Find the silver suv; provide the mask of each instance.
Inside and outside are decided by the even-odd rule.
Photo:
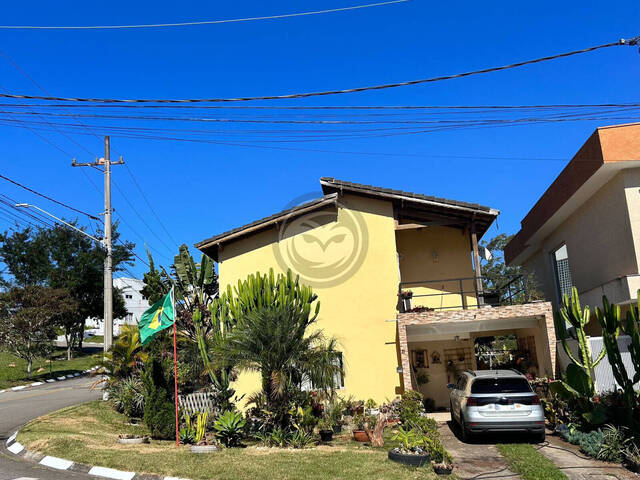
[[[518,431],[527,432],[535,435],[536,441],[541,442],[545,440],[545,421],[544,412],[537,395],[533,391],[526,377],[515,370],[480,370],[476,371],[465,371],[458,378],[457,384],[448,384],[452,420],[460,426],[463,441],[468,441],[472,433]]]

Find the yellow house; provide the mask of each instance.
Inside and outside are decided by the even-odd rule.
[[[318,325],[326,334],[338,338],[346,376],[338,382],[342,394],[381,402],[409,389],[419,389],[439,406],[448,407],[447,385],[461,369],[478,367],[474,350],[474,339],[490,335],[517,334],[518,342],[531,356],[532,374],[553,376],[555,356],[555,341],[549,303],[539,303],[493,307],[487,304],[490,297],[482,288],[478,242],[499,214],[498,210],[474,204],[326,178],[321,178],[323,196],[292,207],[279,213],[199,242],[196,247],[218,262],[220,288],[225,289],[257,271],[266,272],[271,268],[278,272],[293,271],[318,294],[321,305]],[[260,389],[259,377],[254,374],[242,374],[234,387],[240,393],[249,393]]]

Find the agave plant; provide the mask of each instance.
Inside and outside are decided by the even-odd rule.
[[[214,424],[214,429],[216,432],[216,436],[225,446],[229,447],[238,446],[243,435],[243,431],[245,424],[245,420],[240,412],[229,410],[220,415]]]

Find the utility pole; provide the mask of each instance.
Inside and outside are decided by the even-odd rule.
[[[116,162],[110,162],[110,140],[109,136],[105,136],[105,154],[104,158],[97,159],[91,163],[77,163],[75,159],[72,160],[72,166],[76,167],[88,166],[104,171],[104,238],[102,242],[106,254],[104,264],[104,352],[106,353],[111,347],[113,343],[113,298],[112,294],[113,290],[112,265],[112,219],[111,196],[111,165],[117,165],[124,164],[122,157]]]

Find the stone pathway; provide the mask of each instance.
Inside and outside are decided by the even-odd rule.
[[[509,480],[516,480],[521,478],[518,475],[510,471],[507,467],[502,456],[497,449],[495,445],[488,441],[485,443],[481,437],[472,443],[464,443],[454,434],[455,426],[445,423],[440,426],[440,430],[441,438],[445,446],[454,458],[455,467],[454,472],[460,479],[467,480],[488,480],[492,479]]]
[[[571,480],[626,480],[631,479],[638,480],[640,477],[619,465],[597,461],[587,456],[580,452],[578,447],[570,444],[555,436],[551,435],[547,435],[547,442],[543,445],[538,446],[540,452],[555,463],[567,476]]]

